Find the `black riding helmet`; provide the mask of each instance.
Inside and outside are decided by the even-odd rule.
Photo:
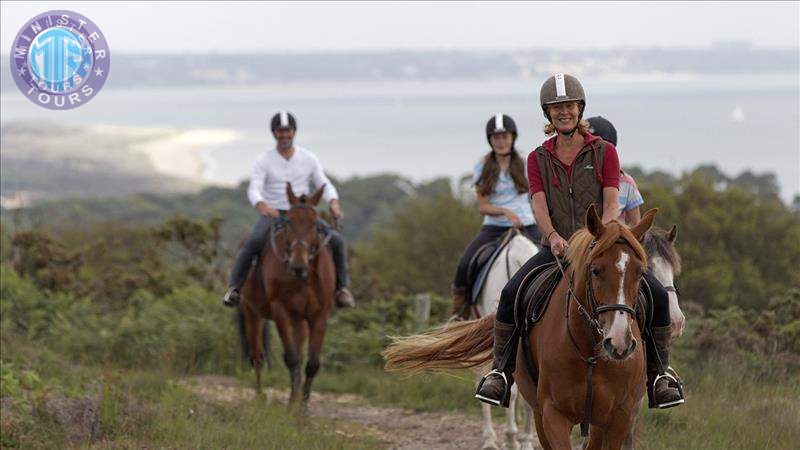
[[[280,111],[273,116],[270,122],[270,128],[273,133],[277,130],[283,128],[290,128],[294,130],[297,130],[296,120],[292,114],[286,111]]]
[[[491,143],[490,139],[491,135],[500,133],[509,132],[511,133],[514,141],[516,140],[518,134],[516,125],[514,121],[510,116],[500,113],[490,118],[486,126],[486,134],[487,140]]]
[[[590,125],[589,129],[588,131],[592,134],[600,137],[604,140],[611,143],[615,146],[617,145],[617,131],[610,121],[601,116],[596,116],[587,119]]]

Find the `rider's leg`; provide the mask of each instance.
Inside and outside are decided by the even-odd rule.
[[[513,381],[512,374],[515,368],[517,341],[514,322],[514,303],[517,292],[525,277],[536,267],[551,262],[555,259],[549,247],[544,247],[541,251],[528,260],[514,275],[502,290],[494,325],[493,370],[485,376],[476,393],[476,398],[491,404],[507,406],[509,386]]]
[[[229,287],[224,297],[223,302],[226,306],[235,306],[238,304],[240,295],[239,290],[244,282],[252,262],[253,257],[257,255],[264,246],[268,236],[269,228],[275,219],[267,216],[261,216],[252,229],[250,235],[238,252],[231,271],[229,279]]]
[[[454,314],[461,312],[463,304],[468,301],[467,296],[469,293],[467,275],[469,264],[478,249],[487,243],[497,240],[509,228],[496,226],[483,226],[478,234],[466,248],[459,261],[455,274],[453,283],[454,307]]]
[[[347,287],[349,283],[346,246],[343,238],[339,232],[331,227],[324,221],[320,219],[318,223],[323,229],[325,233],[330,233],[329,243],[336,272],[336,291],[335,298],[337,306],[344,307],[352,307],[356,305],[352,294]]]
[[[682,392],[679,386],[679,382],[670,375],[663,376],[669,366],[670,354],[671,328],[668,294],[661,283],[656,279],[650,271],[645,271],[644,279],[653,294],[653,305],[654,309],[651,330],[652,339],[647,341],[647,370],[649,406],[663,408],[679,405],[684,402]]]

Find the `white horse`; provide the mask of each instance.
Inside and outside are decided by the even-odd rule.
[[[533,256],[538,252],[538,248],[526,237],[521,233],[517,233],[511,239],[495,260],[490,268],[478,297],[476,306],[479,314],[483,316],[496,312],[502,290],[512,276]],[[512,385],[510,405],[507,411],[507,423],[505,445],[506,449],[532,450],[533,436],[532,411],[525,401],[521,401],[525,408],[523,431],[521,435],[517,436],[519,431],[516,419],[516,410],[518,395],[517,385]],[[483,422],[483,449],[498,449],[497,437],[493,427],[491,413],[491,406],[481,402]],[[487,366],[476,369],[477,381],[481,380],[482,375],[489,371],[492,367]]]
[[[677,230],[674,225],[668,232],[658,227],[652,227],[645,236],[643,245],[648,258],[648,265],[652,271],[655,278],[664,286],[668,293],[669,303],[669,310],[672,330],[671,335],[673,341],[682,335],[685,325],[685,317],[680,308],[678,300],[678,292],[674,285],[674,278],[681,273],[681,258],[674,246]],[[636,427],[635,421],[631,433],[623,444],[623,449],[632,450],[635,446],[634,438]],[[643,397],[640,407],[645,403]]]

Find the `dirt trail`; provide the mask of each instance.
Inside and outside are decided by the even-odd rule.
[[[352,424],[359,424],[358,432],[362,434],[366,428],[367,433],[385,442],[389,448],[398,450],[425,449],[450,449],[465,450],[482,448],[482,429],[479,416],[445,412],[417,412],[395,408],[371,406],[363,397],[348,394],[338,395],[312,392],[309,404],[309,412],[312,417],[321,417],[334,420],[335,433],[352,436],[354,432]],[[255,394],[254,389],[242,386],[240,382],[234,378],[218,376],[200,376],[186,379],[181,383],[194,393],[208,400],[218,402],[237,402],[252,399]],[[285,403],[288,398],[288,392],[284,390],[264,389],[268,401]],[[495,428],[499,445],[503,445],[505,427],[495,422]],[[534,432],[533,444],[535,449],[540,448]]]

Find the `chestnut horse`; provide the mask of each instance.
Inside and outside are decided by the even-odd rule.
[[[283,219],[270,229],[271,236],[260,256],[260,263],[251,269],[242,290],[241,310],[245,318],[245,328],[250,351],[251,363],[255,370],[257,391],[261,393],[261,371],[263,363],[262,333],[266,318],[275,321],[284,350],[283,358],[291,377],[290,406],[300,405],[302,413],[306,411],[312,382],[320,367],[320,355],[328,318],[332,310],[335,290],[335,271],[331,254],[327,245],[327,237],[320,232],[317,213],[315,207],[323,194],[324,185],[309,197],[305,195],[297,197],[288,182],[286,189],[290,207]],[[300,367],[304,358],[304,345],[308,340],[308,359],[305,369],[305,380],[300,398],[301,375]]]
[[[631,229],[616,220],[604,225],[593,206],[586,213],[586,228],[577,231],[570,240],[567,258],[569,266],[548,300],[550,304],[543,316],[521,341],[514,377],[525,400],[532,406],[540,444],[546,449],[571,449],[570,433],[575,424],[586,422],[589,426],[588,449],[618,449],[630,432],[645,390],[645,358],[642,337],[636,318],[636,299],[647,258],[640,242],[652,224],[656,210],[649,210],[637,225]],[[460,323],[419,335],[396,339],[383,353],[388,370],[420,371],[427,369],[453,369],[475,367],[491,360],[494,314],[480,319]],[[526,364],[525,354],[529,354],[538,371],[538,382],[534,381]]]

